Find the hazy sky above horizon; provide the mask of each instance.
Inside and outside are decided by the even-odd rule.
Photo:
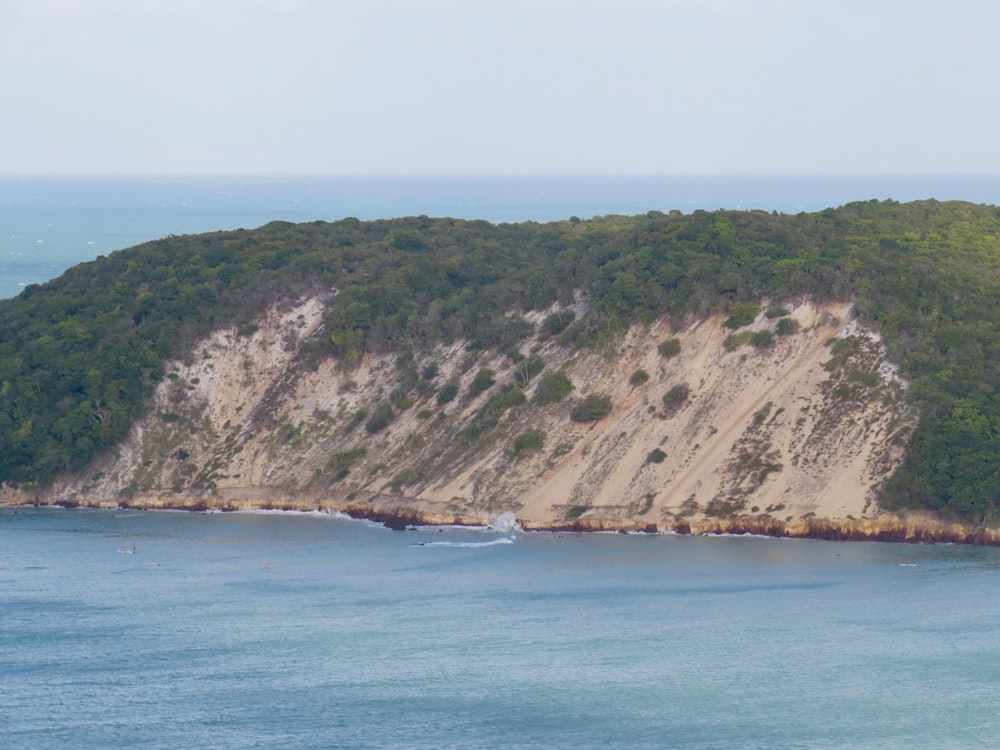
[[[996,73],[1000,68],[1000,5],[979,0],[838,0],[310,0],[0,0],[0,173],[602,174],[607,173],[1000,173],[1000,101]]]

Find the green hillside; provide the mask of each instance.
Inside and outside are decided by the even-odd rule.
[[[400,353],[402,363],[437,343],[464,340],[473,348],[497,350],[517,359],[525,323],[503,314],[511,309],[540,310],[557,301],[569,306],[582,290],[590,304],[584,316],[553,315],[544,325],[551,335],[577,347],[601,347],[631,322],[726,312],[737,327],[749,304],[808,295],[817,301],[853,298],[864,321],[882,332],[891,355],[911,382],[911,400],[921,415],[904,463],[883,489],[883,507],[928,507],[971,520],[1000,521],[1000,208],[959,203],[870,201],[798,216],[750,212],[651,213],[549,223],[502,224],[422,217],[370,222],[273,223],[259,229],[165,238],[74,267],[54,281],[29,287],[16,299],[0,301],[0,481],[42,486],[63,470],[79,469],[125,436],[171,356],[191,356],[198,337],[221,326],[246,335],[265,306],[312,293],[332,297],[321,332],[307,352],[314,362],[337,355],[347,367],[364,351]]]

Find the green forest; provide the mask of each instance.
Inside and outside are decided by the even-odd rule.
[[[126,436],[133,419],[140,415],[169,358],[187,355],[201,335],[223,326],[245,336],[265,307],[313,293],[331,297],[321,334],[309,346],[314,362],[336,356],[346,368],[364,352],[418,352],[453,340],[516,357],[528,325],[504,312],[542,310],[557,300],[568,305],[581,290],[590,298],[584,316],[550,316],[545,328],[569,347],[602,347],[631,323],[721,312],[738,316],[751,303],[807,295],[817,301],[853,299],[864,322],[882,333],[891,356],[911,384],[910,398],[920,415],[903,464],[882,488],[881,505],[888,508],[928,508],[973,522],[1000,522],[1000,208],[930,200],[917,202],[871,201],[791,216],[760,211],[677,212],[505,224],[423,216],[366,222],[355,219],[297,224],[275,222],[257,229],[163,238],[73,267],[60,277],[0,303],[0,481],[23,487],[45,487],[60,471],[80,469]]]

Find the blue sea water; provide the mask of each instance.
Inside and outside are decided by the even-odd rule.
[[[461,529],[394,531],[330,514],[225,514],[0,508],[0,747],[9,748],[567,748],[961,748],[994,746],[1000,729],[996,698],[1000,691],[1000,549],[661,535],[583,535]]]
[[[0,177],[0,298],[15,296],[25,285],[53,279],[71,265],[167,235],[256,227],[276,219],[292,221],[334,220],[349,216],[368,219],[421,215],[484,219],[495,222],[542,221],[613,214],[640,214],[650,210],[759,209],[789,213],[819,210],[857,200],[890,198],[903,201],[928,198],[968,200],[979,203],[1000,204],[1000,175],[960,175],[902,176],[792,175],[782,176],[489,177]]]
[[[520,534],[457,529],[398,532],[333,516],[157,513],[0,508],[0,748],[554,748],[962,748],[994,745],[1000,729],[1000,651],[995,632],[1000,616],[1000,551],[991,549],[668,536]],[[162,236],[290,221],[425,214],[512,221],[719,208],[810,211],[868,198],[940,198],[1000,204],[1000,178],[962,177],[440,178],[0,178],[0,297],[15,295],[26,284],[51,279],[75,263]]]

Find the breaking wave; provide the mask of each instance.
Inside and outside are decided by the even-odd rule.
[[[514,512],[505,512],[499,516],[487,527],[489,530],[501,532],[516,531],[520,531],[521,529],[518,523]]]
[[[509,544],[514,544],[516,540],[512,537],[503,537],[483,542],[463,542],[451,541],[417,542],[410,546],[442,547],[465,548],[469,548],[488,547],[496,545]]]

